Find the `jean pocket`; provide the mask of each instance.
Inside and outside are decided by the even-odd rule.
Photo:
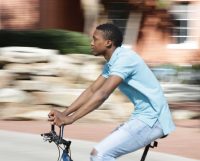
[[[152,131],[151,128],[147,125],[144,127],[139,131],[138,132],[139,137],[143,146],[144,146],[148,145],[150,140],[149,139],[149,135],[150,135]]]

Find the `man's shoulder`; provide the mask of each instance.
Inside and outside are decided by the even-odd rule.
[[[121,47],[119,53],[118,54],[118,58],[121,58],[130,60],[139,61],[137,60],[142,60],[142,59],[134,50],[127,48],[125,48]]]
[[[139,55],[132,49],[121,47],[120,47],[119,54],[122,55],[120,54],[125,55]]]
[[[129,53],[133,53],[134,51],[132,49],[123,47],[119,47],[120,54],[122,52]]]

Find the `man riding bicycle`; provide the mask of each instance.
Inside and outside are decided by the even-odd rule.
[[[151,71],[138,54],[131,50],[121,47],[123,39],[122,34],[118,27],[112,24],[103,24],[96,27],[91,45],[94,56],[103,56],[106,61],[102,73],[63,113],[56,110],[51,110],[49,114],[49,121],[58,126],[71,124],[99,107],[118,86],[121,92],[125,94],[134,105],[134,110],[128,120],[98,144],[94,148],[91,153],[91,161],[113,161],[117,158],[123,155],[137,150],[147,145],[153,141],[166,135],[173,131],[175,128],[169,108],[159,83]]]

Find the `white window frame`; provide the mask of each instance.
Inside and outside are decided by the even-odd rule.
[[[192,3],[187,4],[187,8],[186,5],[184,9],[181,9],[181,5],[181,4],[176,3],[178,4],[173,5],[173,7],[169,11],[170,13],[181,17],[181,18],[177,18],[176,20],[187,20],[187,27],[175,27],[173,28],[183,29],[187,28],[187,34],[186,36],[182,35],[173,35],[171,36],[176,38],[180,37],[184,37],[187,39],[182,43],[178,43],[168,44],[167,47],[169,49],[199,49],[199,44],[198,40],[199,38],[199,34],[195,34],[195,35],[191,33],[191,30],[197,30],[195,31],[199,32],[199,25],[193,25],[197,23],[194,23],[200,20],[200,19],[198,16],[198,6],[195,6],[191,4]],[[180,16],[181,13],[185,13],[186,15],[187,16],[183,17]],[[179,7],[180,9],[178,9]],[[180,14],[178,14],[179,12]]]

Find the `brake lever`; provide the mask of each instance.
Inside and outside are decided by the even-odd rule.
[[[64,126],[63,125],[61,126],[59,131],[59,135],[56,134],[55,127],[54,125],[51,125],[51,131],[48,133],[44,133],[40,135],[43,136],[43,140],[46,141],[50,142],[48,143],[54,142],[59,148],[60,146],[58,145],[63,145],[64,149],[63,150],[63,154],[62,158],[69,158],[65,161],[72,161],[70,153],[70,149],[71,141],[66,141],[68,140],[63,139]],[[65,155],[67,156],[64,156]]]
[[[51,125],[51,131],[48,133],[44,133],[40,135],[43,136],[43,140],[45,141],[49,141],[49,143],[53,142],[57,144],[58,146],[58,144],[62,144],[68,147],[70,146],[71,142],[72,141],[68,141],[64,139],[63,140],[64,126],[64,125],[61,126],[59,131],[59,135],[57,135],[55,129],[55,125]]]

